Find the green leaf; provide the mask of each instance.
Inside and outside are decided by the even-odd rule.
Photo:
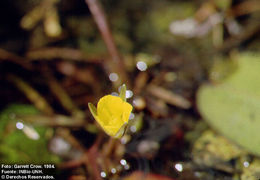
[[[58,156],[51,154],[48,149],[49,137],[48,139],[46,135],[52,130],[51,128],[36,126],[38,127],[34,127],[35,131],[39,134],[40,138],[36,140],[31,139],[27,137],[23,131],[16,128],[15,125],[18,121],[23,122],[23,118],[19,118],[23,115],[34,115],[40,113],[34,106],[28,105],[14,104],[16,105],[11,105],[1,112],[0,117],[0,128],[1,132],[0,141],[0,155],[1,157],[0,162],[5,163],[55,163],[59,162]],[[12,131],[5,131],[8,129],[12,129]]]
[[[97,116],[97,110],[95,106],[91,103],[88,103],[88,106],[90,111],[94,118],[98,117]]]
[[[120,95],[120,98],[124,101],[126,101],[126,86],[124,83],[121,87],[119,97]]]
[[[199,111],[204,118],[211,126],[224,135],[238,144],[245,148],[252,153],[260,155],[260,79],[260,54],[241,54],[237,57],[238,69],[221,83],[217,85],[203,85],[199,90],[197,96],[197,103]]]
[[[126,123],[124,123],[114,137],[116,138],[120,138],[125,134],[126,130],[128,124]]]

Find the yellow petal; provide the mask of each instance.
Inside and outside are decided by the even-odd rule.
[[[97,117],[95,118],[100,125],[108,135],[113,136],[115,136],[122,126],[126,123],[128,123],[129,117],[132,110],[132,105],[124,101],[119,97],[114,96],[110,95],[109,95],[102,97],[98,103],[97,108]]]

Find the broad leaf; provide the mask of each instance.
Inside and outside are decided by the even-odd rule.
[[[197,103],[199,111],[206,121],[215,129],[246,149],[255,154],[260,155],[260,55],[246,54],[241,54],[237,59],[238,66],[236,71],[221,83],[217,85],[203,85],[199,90],[197,96]]]

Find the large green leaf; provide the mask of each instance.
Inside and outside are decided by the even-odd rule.
[[[34,127],[34,129],[39,135],[39,139],[35,140],[28,138],[23,131],[16,128],[15,127],[16,122],[22,121],[22,119],[16,117],[20,115],[32,115],[39,114],[36,108],[31,105],[14,104],[9,106],[4,110],[0,114],[0,162],[3,163],[55,163],[59,162],[58,156],[51,154],[48,149],[48,139],[46,135],[51,129],[46,127]]]
[[[260,155],[260,55],[245,53],[247,54],[240,54],[236,60],[238,66],[235,72],[225,79],[222,83],[215,85],[203,85],[199,90],[197,96],[197,103],[200,113],[209,124],[218,131],[238,144],[255,154]]]

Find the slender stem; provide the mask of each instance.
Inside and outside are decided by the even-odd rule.
[[[69,95],[66,91],[59,83],[53,75],[48,66],[45,66],[44,69],[45,70],[43,73],[45,76],[50,89],[52,92],[57,98],[63,107],[75,117],[79,119],[83,119],[85,115],[85,113],[78,108]]]
[[[47,48],[43,48],[31,50],[26,53],[26,58],[28,58],[28,61],[35,61],[35,60],[39,61],[43,61],[57,59],[62,59],[71,61],[88,62],[92,63],[99,64],[101,63],[101,59],[104,58],[104,54],[100,55],[87,54],[77,49],[60,47],[45,47]],[[0,57],[1,59],[1,55]]]
[[[13,75],[14,74],[9,74],[7,77],[7,79],[11,82],[21,91],[25,94],[25,95],[35,106],[37,108],[42,112],[46,114],[51,115],[54,113],[52,108],[41,94],[40,94],[29,84],[17,76]]]
[[[127,83],[127,84],[129,88],[129,83],[127,80],[127,74],[125,70],[124,62],[119,53],[116,46],[109,27],[107,21],[105,14],[98,0],[85,0],[91,12],[101,34],[106,45],[110,55],[112,59],[112,65],[109,70],[110,72],[114,72],[118,73],[120,81],[122,81],[117,84],[122,84],[122,82]]]
[[[153,86],[152,84],[148,86],[146,90],[147,90],[147,92],[158,98],[159,98],[168,103],[175,106],[185,109],[189,109],[191,107],[191,103],[188,100],[181,96],[161,87],[154,85]]]
[[[92,175],[93,175],[95,180],[102,180],[101,176],[100,175],[101,170],[99,164],[98,166],[98,161],[97,161],[100,156],[98,148],[103,138],[103,136],[102,134],[98,136],[95,142],[90,149],[86,152],[87,156],[87,160],[85,165],[87,169],[89,171],[88,169],[91,169]]]
[[[27,61],[27,59],[16,55],[12,53],[0,48],[0,61],[4,61],[4,60],[12,62],[20,65],[26,69],[28,70],[32,70],[33,68],[32,64],[29,64],[31,63]]]

